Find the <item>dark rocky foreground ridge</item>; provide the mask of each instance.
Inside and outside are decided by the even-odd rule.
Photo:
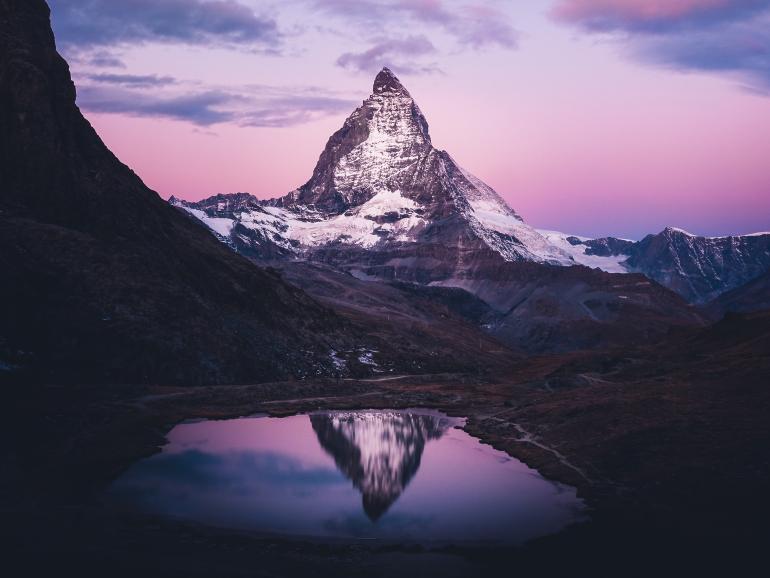
[[[66,63],[56,52],[47,6],[43,0],[1,0],[0,7],[0,264],[3,274],[0,295],[0,378],[19,381],[122,383],[133,382],[194,383],[258,382],[279,378],[336,375],[340,372],[329,353],[335,350],[355,363],[357,348],[375,350],[383,366],[392,370],[467,370],[489,361],[483,353],[470,353],[447,341],[427,352],[421,340],[426,335],[409,327],[375,332],[365,318],[357,326],[284,281],[276,271],[255,266],[214,239],[199,223],[166,204],[107,149],[75,104],[75,89]],[[346,372],[371,372],[359,364]],[[436,317],[452,320],[451,314],[443,309]]]
[[[306,576],[310,568],[319,575],[362,576],[464,577],[520,573],[542,576],[673,576],[752,575],[762,563],[770,504],[767,493],[770,390],[766,387],[770,363],[770,318],[767,314],[733,315],[713,327],[673,337],[658,346],[623,351],[574,354],[523,359],[505,375],[481,379],[473,376],[414,376],[392,381],[316,380],[219,387],[23,388],[0,407],[0,432],[17,441],[0,449],[4,477],[0,478],[0,539],[8,548],[7,565],[21,564],[30,577],[75,569],[80,576]],[[591,521],[518,549],[448,548],[436,550],[374,543],[330,543],[222,530],[110,508],[99,498],[105,485],[135,460],[157,450],[170,426],[186,418],[220,419],[259,412],[280,416],[321,409],[401,408],[432,407],[470,419],[466,429],[475,436],[527,462],[549,478],[575,485],[591,507]]]
[[[333,340],[341,337],[344,324],[332,313],[281,280],[275,273],[257,268],[220,245],[194,223],[175,212],[110,153],[75,105],[75,91],[66,62],[57,54],[49,22],[49,9],[43,0],[1,0],[0,5],[0,246],[0,265],[5,279],[0,287],[0,360],[22,379],[98,381],[173,381],[199,382],[263,379],[322,371],[319,352],[327,348],[322,336]]]

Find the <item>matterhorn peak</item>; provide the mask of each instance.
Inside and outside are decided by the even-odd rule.
[[[400,94],[406,96],[410,96],[408,92],[392,71],[385,66],[376,76],[373,87],[373,94],[380,94],[389,93]]]
[[[442,280],[451,271],[462,276],[468,254],[475,250],[495,252],[508,261],[531,261],[565,265],[574,263],[572,257],[522,221],[521,217],[490,187],[460,167],[448,153],[433,146],[426,120],[416,102],[389,68],[383,68],[376,76],[372,93],[344,122],[341,128],[330,137],[309,180],[299,188],[280,198],[266,201],[257,209],[251,200],[245,205],[214,198],[218,218],[228,218],[233,214],[240,214],[240,223],[257,230],[255,243],[299,255],[320,255],[322,251],[335,251],[338,256],[329,258],[342,266],[343,260],[367,259],[361,251],[398,251],[399,258],[388,257],[381,266],[385,271],[397,266],[403,278],[424,273],[433,280]],[[424,257],[434,251],[456,261],[429,274],[413,263],[428,263],[428,269],[442,260],[436,257]]]

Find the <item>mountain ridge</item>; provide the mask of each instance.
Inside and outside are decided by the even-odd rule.
[[[524,222],[495,191],[459,166],[447,152],[433,148],[426,119],[409,93],[391,71],[385,67],[375,78],[371,96],[346,119],[342,127],[330,137],[308,182],[283,197],[262,201],[253,197],[236,224],[241,226],[230,236],[234,244],[253,255],[283,253],[301,255],[315,248],[348,245],[352,247],[403,247],[411,243],[453,247],[456,268],[462,269],[462,254],[468,245],[473,249],[488,248],[508,261],[526,260],[550,263],[567,263],[571,259]],[[216,212],[220,208],[171,199],[172,203],[188,209]]]
[[[577,261],[589,266],[593,264],[612,272],[628,272],[641,273],[671,289],[692,303],[702,305],[761,276],[770,269],[770,233],[763,232],[741,235],[710,237],[695,235],[677,227],[666,227],[660,233],[647,235],[639,241],[632,241],[611,237],[592,239],[578,237],[556,232],[544,232],[549,239],[562,243]]]
[[[420,286],[420,293],[463,290],[485,307],[484,319],[476,320],[487,333],[516,350],[532,353],[627,345],[665,335],[672,326],[698,325],[702,320],[679,297],[641,275],[620,276],[585,267],[564,267],[579,264],[571,253],[531,227],[490,187],[458,166],[447,152],[433,148],[424,115],[392,71],[383,70],[376,77],[371,96],[347,118],[342,128],[331,136],[308,183],[278,199],[262,200],[247,194],[215,196],[195,204],[171,198],[171,204],[203,221],[225,244],[256,262],[275,266],[314,297],[330,302],[327,273],[292,265],[297,262],[323,263],[344,275],[333,281],[343,295],[375,290],[371,281]],[[303,279],[296,273],[300,269],[312,279]]]
[[[679,294],[689,302],[700,305],[759,276],[770,267],[770,234],[713,238],[699,237],[670,226],[637,242],[611,237],[593,239],[533,228],[490,187],[460,167],[448,153],[433,146],[425,116],[400,80],[386,67],[376,75],[371,94],[345,121],[342,127],[330,137],[307,183],[281,197],[266,200],[244,193],[217,195],[193,203],[172,197],[168,202],[193,214],[235,250],[255,260],[304,259],[323,261],[364,278],[377,277],[420,283],[463,283],[480,261],[531,262],[561,266],[581,265],[614,273],[641,273]]]

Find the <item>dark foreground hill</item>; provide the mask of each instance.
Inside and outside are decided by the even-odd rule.
[[[6,375],[45,380],[206,382],[246,379],[261,380],[328,370],[319,361],[325,342],[337,338],[343,326],[333,314],[281,280],[276,274],[256,268],[217,243],[209,234],[168,206],[108,150],[75,105],[75,91],[66,62],[57,54],[49,23],[49,9],[43,0],[0,0],[0,266],[4,277],[0,289],[0,358]]]
[[[464,340],[445,340],[436,347],[430,332],[415,331],[413,322],[380,330],[378,316],[338,314],[282,279],[276,270],[256,266],[217,241],[200,223],[165,203],[107,149],[75,104],[75,90],[67,64],[56,51],[48,7],[43,0],[0,0],[0,268],[4,277],[0,289],[0,378],[22,381],[121,383],[226,383],[373,373],[376,365],[358,363],[371,354],[380,371],[422,371],[473,370],[506,352],[467,351]],[[440,307],[420,322],[426,327],[436,322],[433,334],[457,335],[456,322],[473,335],[478,330]],[[442,330],[442,323],[448,323],[452,330]],[[501,349],[493,343],[483,349]]]

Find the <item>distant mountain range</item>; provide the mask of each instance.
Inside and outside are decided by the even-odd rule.
[[[680,229],[668,227],[659,233],[648,235],[638,242],[609,237],[596,239],[585,239],[553,232],[541,232],[550,240],[568,251],[577,262],[589,266],[595,266],[611,272],[636,272],[641,273],[676,292],[692,303],[703,304],[758,277],[770,269],[770,233],[758,233],[740,236],[710,237],[697,236]]]

